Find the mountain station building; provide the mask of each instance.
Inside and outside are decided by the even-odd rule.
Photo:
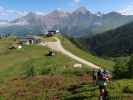
[[[21,39],[20,40],[21,43],[24,44],[28,45],[37,44],[41,43],[41,40],[39,38],[32,36],[28,35],[30,36],[26,36]]]

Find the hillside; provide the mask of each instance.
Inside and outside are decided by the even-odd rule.
[[[21,49],[17,50],[18,49],[10,50],[8,49],[9,45],[16,43],[18,40],[15,38],[10,38],[6,39],[0,39],[0,66],[1,64],[0,71],[0,99],[3,100],[7,99],[14,100],[38,100],[42,99],[55,100],[74,100],[78,98],[79,100],[83,100],[88,99],[95,100],[97,99],[99,94],[97,85],[96,87],[92,81],[91,74],[92,74],[90,68],[87,66],[83,66],[83,68],[72,68],[73,64],[77,63],[76,61],[69,58],[58,52],[56,52],[56,54],[57,55],[49,57],[45,55],[47,54],[49,49],[46,47],[35,45],[25,46]],[[111,67],[112,69],[113,63],[113,62],[99,58],[94,56],[90,53],[87,53],[76,46],[69,40],[66,38],[58,35],[55,37],[57,37],[61,40],[62,44],[65,48],[78,56],[79,56],[89,61],[95,62],[97,64],[102,65],[100,66]],[[110,96],[110,98],[113,98],[115,92],[118,97],[122,96],[125,100],[129,97],[131,96],[132,98],[131,92],[132,94],[132,88],[131,84],[133,83],[131,80],[119,80],[114,82],[113,82],[109,88]],[[127,82],[131,89],[127,92],[123,90],[127,87]],[[44,40],[51,41],[56,41],[52,38],[46,38],[45,36]]]
[[[8,39],[0,40],[0,63],[1,67],[0,74],[0,78],[2,78],[10,76],[16,76],[22,73],[25,69],[24,69],[27,63],[31,62],[32,63],[36,66],[36,68],[38,71],[45,66],[57,66],[61,67],[68,66],[72,66],[75,62],[76,64],[76,62],[65,56],[59,53],[57,53],[57,55],[53,57],[47,57],[46,54],[48,53],[49,49],[45,47],[33,45],[29,46],[25,46],[20,50],[9,50],[8,47],[16,42],[15,39],[10,39],[10,38]],[[61,59],[61,63],[60,61]]]
[[[89,49],[90,49],[95,52],[99,55],[102,56],[100,55],[105,56],[127,56],[133,53],[133,29],[132,31],[133,27],[133,23],[131,23],[126,25],[125,25],[119,28],[109,31],[108,31],[102,34],[98,35],[97,35],[91,38],[85,39],[86,45],[88,42],[89,46],[88,44]]]
[[[78,56],[91,62],[103,68],[111,69],[114,64],[114,62],[112,61],[97,57],[90,52],[89,51],[85,51],[77,46],[77,45],[74,44],[74,42],[62,36],[56,36],[59,37],[64,48],[74,54]]]
[[[8,38],[10,39],[0,39],[0,63],[1,67],[0,74],[0,78],[2,75],[2,78],[8,76],[13,76],[18,75],[22,72],[19,70],[25,70],[23,69],[26,63],[31,62],[34,64],[32,65],[38,66],[40,66],[36,68],[39,70],[45,65],[52,66],[54,63],[57,66],[72,66],[72,65],[77,62],[73,60],[60,53],[57,53],[57,55],[53,57],[49,58],[51,57],[44,56],[48,53],[49,49],[46,47],[39,46],[33,45],[29,46],[25,46],[20,50],[11,50],[7,48],[11,47],[9,46],[16,43],[17,41],[17,40],[13,38]],[[96,57],[79,49],[67,39],[62,37],[63,36],[56,36],[61,38],[63,46],[67,49],[69,50],[76,55],[82,58],[92,62],[95,64],[100,65],[102,67],[111,68],[113,66],[113,62],[99,58]],[[53,39],[47,38],[44,39],[47,41],[53,41]],[[69,48],[68,46],[69,44]],[[60,61],[61,59],[61,63]],[[50,63],[51,62],[53,63]]]

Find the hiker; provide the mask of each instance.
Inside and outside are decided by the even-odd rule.
[[[98,70],[97,75],[97,85],[99,85],[100,95],[100,100],[107,100],[106,97],[108,96],[108,92],[106,88],[108,80],[108,75],[107,71],[103,70]]]

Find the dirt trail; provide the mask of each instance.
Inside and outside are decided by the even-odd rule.
[[[100,69],[100,67],[88,61],[77,56],[73,54],[69,51],[63,48],[63,47],[60,40],[56,37],[53,37],[58,41],[54,42],[47,42],[46,45],[50,48],[58,52],[60,52],[69,57],[77,61],[90,67],[94,69]]]

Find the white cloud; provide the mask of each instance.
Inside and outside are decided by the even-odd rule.
[[[5,8],[1,6],[0,7],[0,19],[3,20],[1,19],[6,20],[10,20],[23,16],[27,14],[27,12],[25,11],[19,11]]]
[[[57,8],[58,12],[59,11],[63,10],[61,8]]]
[[[38,15],[45,15],[47,13],[39,11],[38,11],[34,12]]]
[[[71,8],[75,9],[76,8],[81,7],[79,6],[83,6],[81,2],[81,0],[72,0],[72,2],[70,4]]]
[[[80,0],[74,0],[74,2],[78,4],[79,2],[80,4]]]
[[[124,15],[133,15],[133,3],[131,4],[126,7],[119,10],[117,11]]]
[[[0,7],[0,20],[13,20],[20,17],[25,16],[27,14],[29,13],[26,11],[22,11],[10,9],[5,8],[1,6]],[[47,12],[39,11],[35,11],[33,12],[39,15],[45,15],[46,13]]]

